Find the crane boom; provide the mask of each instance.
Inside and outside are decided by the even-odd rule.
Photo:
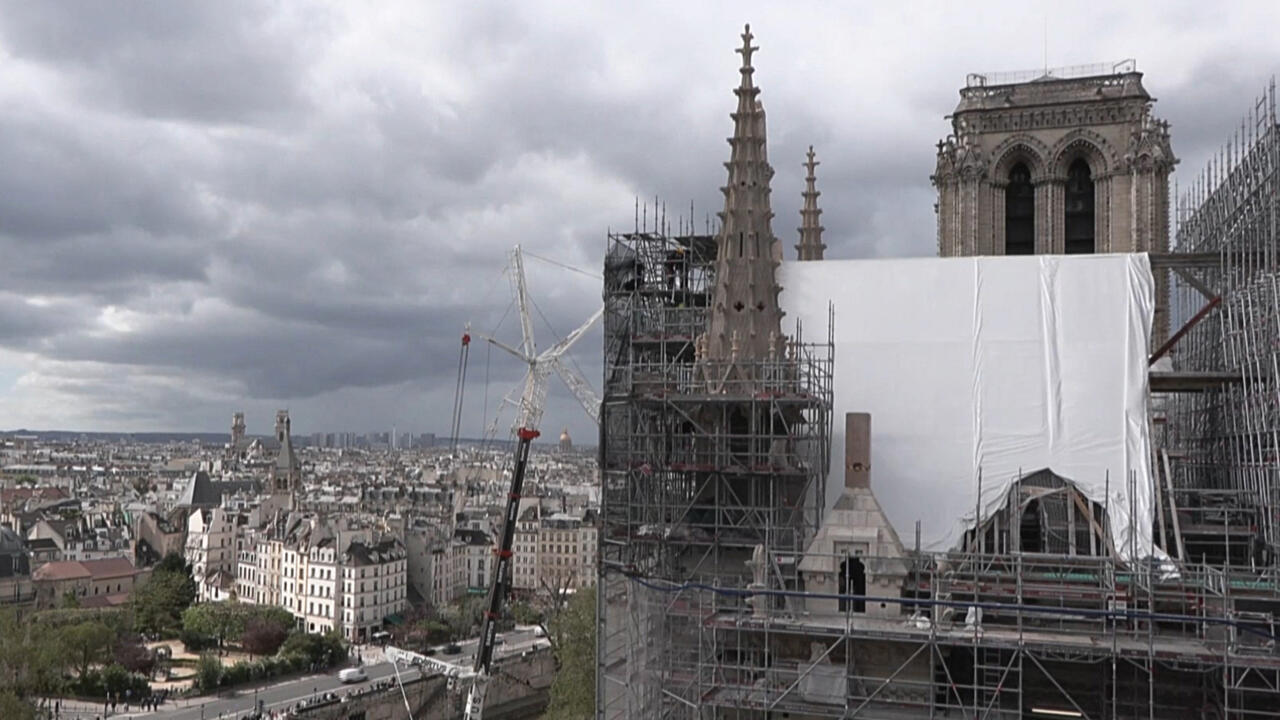
[[[466,378],[467,365],[469,357],[470,333],[470,324],[468,323],[462,336],[461,343],[455,392],[455,399],[451,424],[450,452],[456,455],[460,429]]]
[[[532,440],[539,436],[538,430],[525,426],[517,431],[517,444],[515,461],[499,543],[494,552],[497,560],[494,568],[473,667],[475,678],[468,696],[463,716],[465,720],[481,720],[497,635],[497,623],[510,588],[512,549],[515,531],[519,515],[521,493]]]

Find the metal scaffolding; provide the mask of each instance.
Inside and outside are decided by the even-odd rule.
[[[829,455],[832,342],[805,343],[799,326],[776,359],[736,362],[745,380],[729,379],[711,386],[700,375],[694,352],[697,337],[706,331],[716,247],[714,237],[629,233],[610,235],[605,278],[605,396],[602,415],[602,562],[610,568],[601,578],[599,703],[605,717],[658,717],[681,708],[695,708],[714,680],[704,672],[702,639],[695,617],[686,612],[698,593],[662,593],[632,581],[638,578],[694,584],[743,596],[752,582],[751,562],[764,555],[769,589],[793,593],[799,590],[798,561],[821,522]],[[779,594],[778,608],[796,603]]]
[[[1194,254],[1215,259],[1196,268],[1176,269],[1172,307],[1185,326],[1170,355],[1175,372],[1217,379],[1201,392],[1176,394],[1167,402],[1166,467],[1170,478],[1172,507],[1166,505],[1165,516],[1179,516],[1187,559],[1217,564],[1250,565],[1280,546],[1280,240],[1280,133],[1278,129],[1274,79],[1229,141],[1179,201],[1175,247],[1179,254]]]
[[[1179,204],[1176,254],[1152,258],[1156,274],[1170,273],[1174,323],[1184,325],[1152,358],[1155,528],[1156,543],[1170,557],[1127,563],[1113,550],[1106,505],[1088,500],[1069,481],[1043,471],[1020,478],[1002,507],[950,552],[906,551],[906,557],[858,557],[869,578],[895,577],[892,590],[860,588],[843,572],[851,556],[829,555],[821,566],[842,568],[837,592],[818,592],[800,560],[812,561],[826,494],[831,432],[832,340],[806,344],[798,328],[780,358],[752,364],[749,383],[708,389],[695,364],[696,338],[706,330],[717,248],[713,237],[642,232],[609,235],[605,266],[605,395],[601,417],[602,520],[598,588],[597,718],[1280,718],[1280,654],[1276,641],[1280,594],[1276,555],[1280,518],[1280,143],[1273,83],[1229,147]]]

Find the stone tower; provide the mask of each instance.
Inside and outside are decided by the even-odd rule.
[[[231,427],[231,448],[237,448],[242,442],[245,437],[246,429],[245,417],[243,412],[237,412],[233,414],[233,419]]]
[[[770,183],[773,171],[767,160],[764,111],[753,82],[752,53],[758,49],[751,45],[752,36],[748,25],[742,36],[740,84],[734,91],[737,96],[737,110],[730,115],[734,121],[734,134],[729,140],[731,155],[727,163],[728,181],[722,189],[725,199],[724,210],[719,213],[721,228],[717,238],[716,274],[708,331],[700,343],[702,360],[722,367],[711,370],[710,375],[722,381],[736,372],[742,380],[742,366],[734,366],[738,361],[760,361],[777,356],[783,345],[781,330],[782,313],[777,300],[780,289],[776,282],[775,271],[781,260],[780,246],[771,230]]]
[[[798,260],[804,261],[815,260],[822,260],[826,246],[820,239],[825,228],[820,224],[821,211],[817,203],[820,193],[816,188],[815,167],[820,164],[815,158],[813,147],[809,146],[804,166],[807,170],[806,187],[802,194],[801,225],[799,229],[800,238],[799,243],[795,246],[798,254]]]
[[[301,485],[301,465],[292,445],[289,414],[287,410],[278,410],[276,421],[276,439],[279,444],[277,457],[270,470],[270,486],[272,495],[292,498]]]
[[[1177,162],[1170,145],[1168,124],[1152,116],[1153,99],[1146,91],[1133,61],[1116,64],[1033,74],[970,75],[951,119],[953,132],[938,145],[936,170],[931,179],[937,190],[938,253],[943,256],[1133,252],[1167,252],[1169,240],[1169,174]],[[1167,333],[1167,280],[1158,277],[1154,341],[1158,343]]]

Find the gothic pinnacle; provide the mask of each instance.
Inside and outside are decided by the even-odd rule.
[[[821,236],[824,229],[819,223],[821,211],[816,202],[821,193],[816,189],[815,167],[821,163],[816,161],[813,146],[809,146],[806,157],[807,161],[802,165],[807,169],[806,186],[802,194],[803,204],[800,212],[802,223],[799,229],[800,237],[799,243],[795,246],[798,254],[798,259],[802,261],[813,260],[822,260],[826,246],[821,242]]]
[[[729,142],[730,156],[726,164],[727,181],[721,189],[724,196],[724,208],[718,215],[721,225],[717,234],[717,265],[713,307],[709,320],[708,342],[703,358],[711,362],[752,362],[768,358],[770,338],[781,338],[781,311],[777,303],[777,285],[774,271],[781,256],[780,244],[771,229],[770,184],[773,172],[768,162],[765,111],[753,79],[753,38],[748,24],[742,33],[740,83],[734,90],[737,101],[735,109],[730,115],[734,126]],[[745,379],[754,371],[739,368]]]

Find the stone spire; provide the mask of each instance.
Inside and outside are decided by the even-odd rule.
[[[729,140],[731,155],[727,163],[728,179],[722,190],[725,200],[717,242],[716,277],[704,358],[709,363],[747,363],[779,356],[784,340],[781,331],[782,312],[777,301],[780,290],[775,278],[775,271],[780,261],[778,242],[771,231],[770,181],[774,172],[767,161],[764,114],[753,79],[752,55],[758,48],[751,46],[752,36],[748,25],[743,34],[741,80],[734,92],[738,98],[737,109],[731,116],[734,121],[734,134]],[[716,377],[727,378],[728,372],[715,372]]]
[[[800,242],[795,246],[798,254],[798,260],[804,261],[815,260],[822,260],[826,245],[820,240],[824,228],[820,223],[821,210],[817,203],[820,193],[816,188],[815,168],[820,163],[816,161],[813,146],[808,146],[807,161],[804,166],[807,170],[806,187],[802,195],[804,203],[800,212],[802,221],[799,231],[800,235]]]
[[[281,410],[277,412],[276,432],[279,449],[276,460],[270,469],[269,474],[272,495],[287,497],[289,501],[289,508],[292,509],[293,498],[301,484],[301,464],[292,445],[289,414],[287,410]]]

